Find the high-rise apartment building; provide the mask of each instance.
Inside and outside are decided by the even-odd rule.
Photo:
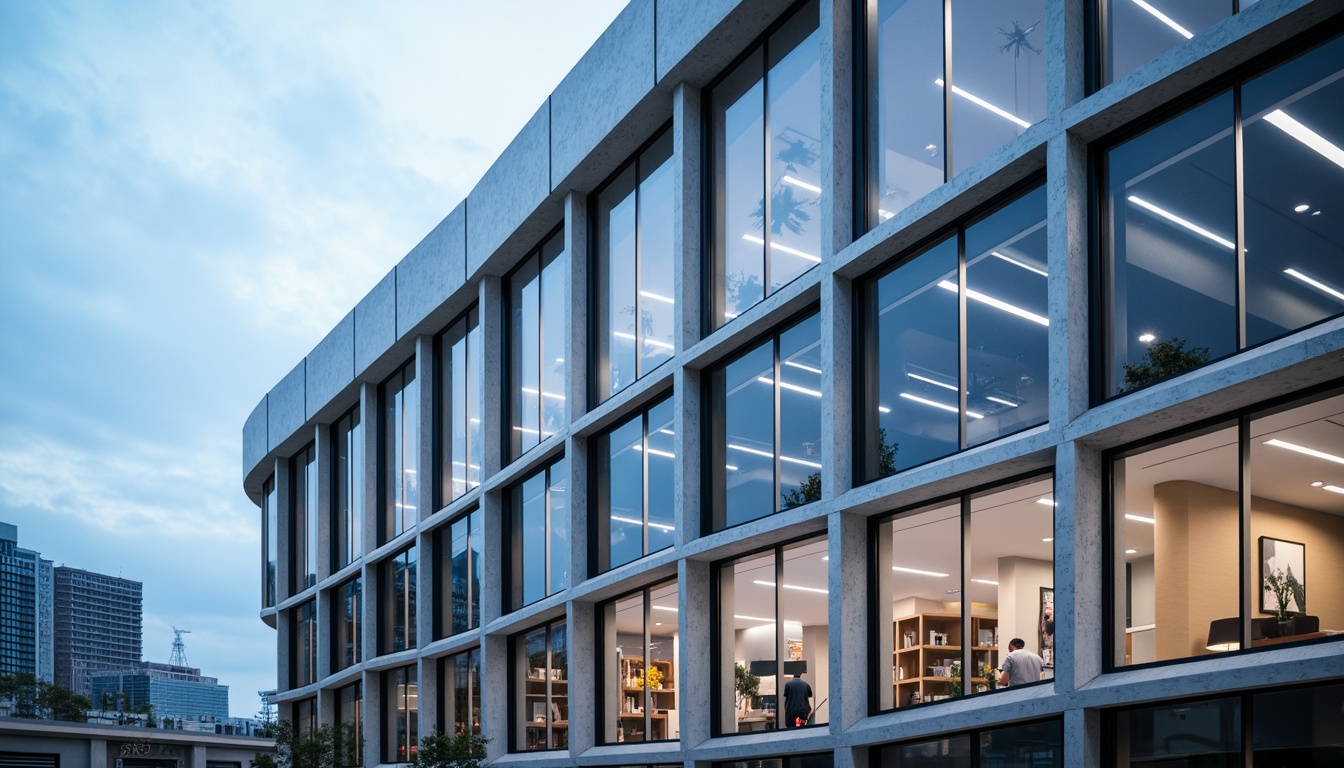
[[[63,566],[54,568],[54,629],[55,683],[89,698],[92,694],[91,675],[95,672],[125,668],[140,662],[142,649],[142,584],[136,581]]]
[[[1334,764],[1344,759],[1338,720],[1344,688],[1344,209],[1344,5],[1326,0],[812,0],[632,0],[461,203],[264,397],[243,427],[244,489],[262,510],[262,619],[278,629],[280,714],[303,726],[342,721],[363,729],[365,765],[405,763],[428,731],[479,731],[510,765],[883,766]]]
[[[31,673],[41,680],[51,682],[54,676],[52,631],[54,602],[52,561],[43,559],[38,552],[18,546],[18,526],[0,522],[0,673]]]
[[[217,678],[202,676],[199,668],[188,667],[152,662],[140,662],[126,669],[90,673],[92,698],[95,707],[117,708],[118,700],[125,711],[136,711],[145,706],[152,706],[155,717],[200,721],[202,718],[221,723],[228,721],[228,686],[219,684]]]

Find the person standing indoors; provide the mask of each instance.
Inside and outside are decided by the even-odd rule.
[[[1042,658],[1035,653],[1026,649],[1024,640],[1020,638],[1013,638],[1009,643],[1009,652],[1003,661],[999,669],[999,684],[1003,686],[1021,685],[1039,681],[1044,665]]]
[[[793,677],[784,685],[785,717],[785,728],[792,728],[802,727],[808,723],[812,713],[810,700],[813,696],[813,692],[809,684],[801,678],[799,673],[795,673]]]

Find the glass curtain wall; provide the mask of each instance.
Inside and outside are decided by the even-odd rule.
[[[511,638],[513,660],[514,710],[512,734],[512,752],[567,748],[568,744],[569,711],[568,696],[568,658],[565,620],[557,620]]]
[[[478,308],[474,306],[449,326],[436,340],[440,376],[437,384],[439,474],[438,506],[442,507],[480,485],[482,477],[481,460],[483,449],[483,355]]]
[[[363,699],[361,683],[357,682],[337,689],[335,697],[335,722],[338,726],[335,759],[336,768],[356,768],[363,765]]]
[[[509,459],[517,458],[563,428],[565,421],[566,364],[564,356],[565,313],[568,257],[564,249],[564,232],[560,231],[552,235],[507,277],[507,291],[509,324],[507,370],[508,431],[505,438]]]
[[[481,652],[478,647],[443,658],[439,664],[439,693],[440,697],[439,716],[439,731],[448,735],[481,734],[481,680],[480,676]]]
[[[821,753],[774,757],[741,761],[723,761],[712,763],[713,768],[833,768],[834,764],[833,756],[830,752]]]
[[[317,729],[317,699],[313,697],[300,700],[294,703],[292,708],[294,725],[296,733],[301,736],[315,733]]]
[[[1330,631],[1344,626],[1344,594],[1329,570],[1344,554],[1344,440],[1338,423],[1344,421],[1344,395],[1336,395],[1232,418],[1220,425],[1121,453],[1112,460],[1113,590],[1113,665],[1118,666],[1187,658],[1331,637]]]
[[[830,721],[827,538],[821,537],[785,545],[721,564],[716,568],[719,603],[716,631],[718,648],[717,730],[721,735],[820,725]]]
[[[600,739],[607,744],[630,742],[677,740],[680,734],[678,695],[678,590],[676,581],[669,581],[631,594],[600,606],[599,651],[601,660]]]
[[[1064,768],[1063,724],[1058,719],[1035,723],[1017,724],[1002,728],[985,729],[922,741],[887,745],[877,749],[880,768],[993,768],[999,766],[1030,766],[1042,768]]]
[[[362,606],[362,577],[356,577],[336,587],[333,594],[332,637],[332,671],[336,672],[362,662],[362,649],[361,636],[363,625]]]
[[[1099,38],[1098,42],[1100,86],[1125,77],[1140,66],[1234,13],[1239,7],[1245,9],[1258,0],[1096,0]]]
[[[1021,685],[1052,677],[1055,658],[1054,612],[1053,479],[1047,475],[900,513],[875,524],[873,563],[877,597],[875,708],[880,711],[990,692],[1005,686],[1001,673],[1013,639],[1021,639],[1024,650],[1036,656],[1042,672],[1035,677],[1011,674],[1006,685]]]
[[[416,625],[417,556],[416,548],[412,546],[384,562],[380,571],[381,592],[379,602],[381,614],[379,625],[380,633],[380,649],[383,654],[412,649],[417,646]]]
[[[675,532],[674,513],[675,420],[673,399],[668,397],[645,412],[637,415],[598,437],[595,443],[596,472],[594,516],[597,533],[597,572],[604,572],[673,545]]]
[[[299,688],[313,683],[317,680],[316,625],[316,604],[314,600],[310,600],[293,609],[291,616],[291,688]]]
[[[708,471],[711,482],[709,529],[720,530],[821,499],[823,455],[821,450],[822,376],[819,316],[812,314],[710,372],[708,380],[711,413],[707,421],[711,447]]]
[[[418,502],[419,384],[415,377],[415,361],[411,360],[382,384],[380,390],[384,420],[380,425],[382,436],[382,477],[380,544],[388,542],[414,527],[418,519],[416,506]]]
[[[507,610],[514,610],[567,588],[569,573],[569,508],[566,490],[568,462],[563,458],[538,471],[509,490],[508,554],[511,566]]]
[[[1102,396],[1118,396],[1244,349],[1344,313],[1344,223],[1328,214],[1329,202],[1344,197],[1344,112],[1337,107],[1344,98],[1344,39],[1338,38],[1215,97],[1105,152],[1103,164],[1107,228],[1103,234],[1106,319],[1109,329]]]
[[[1046,115],[1045,0],[867,0],[868,92],[868,226],[884,222],[952,177],[1016,138]]]
[[[873,480],[1048,421],[1048,307],[1047,232],[1044,187],[1037,187],[913,256],[902,256],[860,287],[862,325],[858,345],[863,374],[861,383],[863,459],[858,471],[862,480]]]
[[[714,237],[707,331],[718,328],[822,261],[821,222],[822,177],[819,1],[808,0],[769,33],[711,88],[707,110],[712,119],[710,140],[713,189]]]
[[[435,621],[437,638],[445,637],[478,627],[480,623],[480,591],[483,512],[477,509],[459,517],[436,533],[435,551],[438,557],[437,572],[438,582]]]
[[[384,721],[383,725],[384,763],[408,763],[412,761],[419,743],[418,712],[418,684],[417,669],[415,665],[409,665],[383,673],[383,703]]]
[[[333,428],[333,508],[332,512],[333,560],[333,572],[361,558],[363,552],[364,500],[364,441],[359,409],[357,406],[340,418]]]
[[[672,133],[666,130],[595,195],[594,307],[596,314],[594,366],[596,401],[603,401],[669,359],[675,350],[673,334],[674,313],[673,202]]]
[[[279,534],[280,516],[275,478],[273,474],[264,481],[262,489],[263,504],[262,509],[263,552],[262,595],[264,608],[274,607],[277,603],[278,581],[277,563],[279,548]]]
[[[316,585],[318,552],[318,508],[316,448],[311,444],[291,459],[291,486],[292,508],[290,536],[292,550],[291,565],[291,595]]]

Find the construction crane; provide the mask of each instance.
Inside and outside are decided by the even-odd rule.
[[[172,652],[168,663],[175,666],[185,667],[189,667],[185,652],[185,645],[181,635],[189,633],[192,631],[173,627],[173,631],[175,636],[172,646]]]

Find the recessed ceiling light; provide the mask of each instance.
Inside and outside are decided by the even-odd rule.
[[[1035,503],[1048,506],[1057,507],[1057,504],[1053,500],[1045,498],[1041,498]]]
[[[1155,335],[1151,333],[1144,333],[1139,336],[1138,339],[1141,343],[1150,343],[1156,339]]]
[[[1155,519],[1153,518],[1130,514],[1125,514],[1124,517],[1129,520],[1150,524],[1155,524]]]
[[[1325,460],[1341,464],[1344,464],[1344,457],[1335,455],[1276,439],[1265,440],[1265,445],[1271,445]]]
[[[1047,542],[1045,543],[1053,542],[1053,537],[1046,537],[1042,539],[1042,542]]]
[[[1316,482],[1311,483],[1312,487],[1320,487],[1324,485],[1324,483],[1320,481],[1316,481]]]
[[[1305,203],[1295,206],[1294,211],[1298,213],[1302,213],[1307,211],[1310,209],[1310,205]]]
[[[1133,549],[1128,549],[1124,551],[1127,554],[1137,554],[1137,550]]]
[[[892,570],[901,572],[934,577],[947,577],[949,574],[923,570],[915,569],[896,566],[892,566]]]
[[[1332,485],[1325,485],[1322,489],[1335,493],[1344,494],[1344,488]]]
[[[988,585],[998,586],[1000,582],[996,581],[983,579],[971,579],[971,581],[976,583]]]

